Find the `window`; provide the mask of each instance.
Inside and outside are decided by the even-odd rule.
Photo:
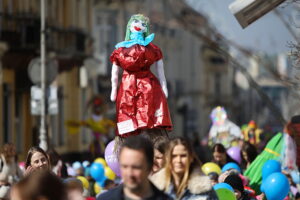
[[[13,119],[12,111],[11,106],[12,108],[12,99],[11,94],[12,92],[11,85],[4,83],[3,86],[3,105],[2,110],[3,120],[2,124],[3,130],[3,142],[6,143],[10,142],[11,141],[12,129],[11,130],[12,124],[12,117]]]
[[[59,87],[58,90],[58,106],[59,112],[57,120],[58,120],[58,127],[57,131],[58,137],[58,145],[61,146],[65,144],[65,133],[66,133],[65,129],[64,108],[64,96],[63,87]]]
[[[214,86],[214,90],[215,98],[219,99],[221,95],[221,74],[219,73],[215,73],[214,82],[215,83]]]
[[[22,152],[23,148],[23,141],[24,129],[24,121],[25,119],[23,117],[23,102],[22,93],[17,93],[16,96],[16,100],[15,98],[16,104],[15,103],[16,107],[15,109],[16,123],[15,125],[16,129],[16,148],[17,152]]]
[[[87,119],[87,113],[85,109],[86,107],[86,98],[87,96],[86,91],[87,93],[86,89],[82,89],[81,102],[81,108],[84,108],[82,109],[81,110],[81,118],[83,119]],[[89,139],[88,135],[89,133],[87,128],[83,127],[81,130],[81,141],[83,144],[87,144]]]

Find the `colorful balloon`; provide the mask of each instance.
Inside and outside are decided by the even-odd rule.
[[[241,151],[240,147],[236,146],[232,147],[231,147],[227,150],[227,154],[233,159],[240,164],[241,164],[242,159],[241,156]]]
[[[233,192],[230,190],[225,188],[221,188],[217,190],[216,189],[216,193],[217,195],[219,200],[236,200],[236,198],[234,192]]]
[[[220,125],[224,123],[224,122],[227,118],[227,114],[225,109],[223,108],[225,107],[217,106],[219,107],[215,107],[212,111],[210,115],[211,121],[212,119],[213,124]]]
[[[264,188],[265,182],[265,180],[263,180],[261,186],[260,185],[260,190],[263,194],[265,191],[265,186]]]
[[[100,185],[96,182],[94,184],[94,191],[97,195],[98,194],[100,193],[102,189]]]
[[[273,160],[269,160],[265,162],[262,168],[262,178],[263,180],[267,178],[270,174],[277,172],[281,172],[281,165],[279,161]]]
[[[91,176],[98,182],[98,181],[100,182],[105,179],[104,170],[104,168],[102,164],[98,163],[94,163],[91,165],[90,172]]]
[[[24,171],[25,169],[25,162],[21,161],[23,162],[19,162],[19,165],[20,169]]]
[[[85,168],[84,173],[85,178],[86,177],[91,176],[90,171],[90,166],[89,166]]]
[[[241,173],[241,169],[240,169],[239,165],[233,162],[228,162],[230,163],[225,164],[222,169],[222,173],[230,169],[235,169],[240,173]]]
[[[105,179],[101,181],[97,181],[97,184],[102,188],[104,188],[105,181],[107,180],[106,176]]]
[[[267,200],[282,200],[287,196],[290,189],[289,181],[285,175],[279,172],[277,172],[269,175],[264,182],[263,186],[264,192],[267,198]]]
[[[107,167],[107,164],[104,158],[98,157],[100,158],[95,159],[94,162],[95,163],[99,163],[103,165],[103,167]]]
[[[219,176],[221,173],[221,169],[216,163],[210,162],[208,162],[204,164],[201,169],[202,169],[203,173],[206,175],[207,175],[212,172],[214,172],[218,174]]]
[[[219,183],[215,185],[214,184],[213,188],[215,191],[219,189],[226,189],[231,191],[234,192],[234,190],[231,185],[230,185],[226,183]]]
[[[89,164],[90,166],[90,162],[86,160],[82,162],[82,165],[85,169]]]
[[[84,188],[87,189],[89,188],[89,181],[83,176],[77,176],[77,180],[78,179],[81,181]]]
[[[68,175],[72,177],[75,176],[76,176],[76,172],[71,166],[67,166],[67,171]]]
[[[106,167],[105,168],[105,175],[108,179],[113,180],[115,180],[116,176],[116,174],[110,169],[112,168]]]
[[[118,156],[115,150],[114,151],[115,141],[113,140],[106,146],[105,151],[105,159],[107,164],[112,170],[116,175],[120,177],[121,176],[120,169],[119,165]]]
[[[78,161],[77,161],[73,163],[72,166],[73,169],[76,170],[82,167],[81,163]]]

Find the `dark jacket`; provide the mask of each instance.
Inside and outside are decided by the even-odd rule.
[[[255,200],[257,199],[250,196],[249,195],[246,191],[244,191],[241,196],[238,200]]]
[[[120,185],[100,195],[97,199],[98,200],[123,200],[125,199],[123,191],[123,184]],[[161,191],[159,190],[151,183],[152,188],[153,192],[153,196],[150,198],[144,199],[147,200],[171,200],[168,196]]]

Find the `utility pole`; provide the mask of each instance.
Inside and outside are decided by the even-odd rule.
[[[39,145],[42,149],[46,151],[48,147],[47,143],[46,126],[45,128],[46,122],[46,104],[45,106],[46,100],[45,96],[46,89],[45,70],[45,56],[46,52],[45,43],[45,1],[47,0],[41,0],[41,5],[40,10],[41,8],[41,20],[40,41],[41,55],[40,53],[41,61],[41,92],[42,90],[41,99],[41,104],[40,133],[39,137],[40,141]]]

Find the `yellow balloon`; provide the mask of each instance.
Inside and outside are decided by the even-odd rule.
[[[113,180],[115,180],[116,176],[115,173],[110,169],[112,168],[106,167],[105,168],[105,175],[108,179]]]
[[[77,176],[77,180],[78,179],[81,181],[84,188],[87,189],[89,188],[89,181],[83,176]]]
[[[94,191],[97,195],[98,194],[100,193],[102,189],[98,184],[99,183],[95,183],[94,186]]]
[[[221,173],[221,169],[216,163],[210,162],[205,163],[202,167],[203,168],[201,168],[204,173],[205,174],[207,175],[212,172],[216,172],[219,176]]]
[[[99,163],[103,165],[103,167],[107,167],[107,164],[104,158],[98,157],[100,158],[95,159],[94,161],[95,163]]]

